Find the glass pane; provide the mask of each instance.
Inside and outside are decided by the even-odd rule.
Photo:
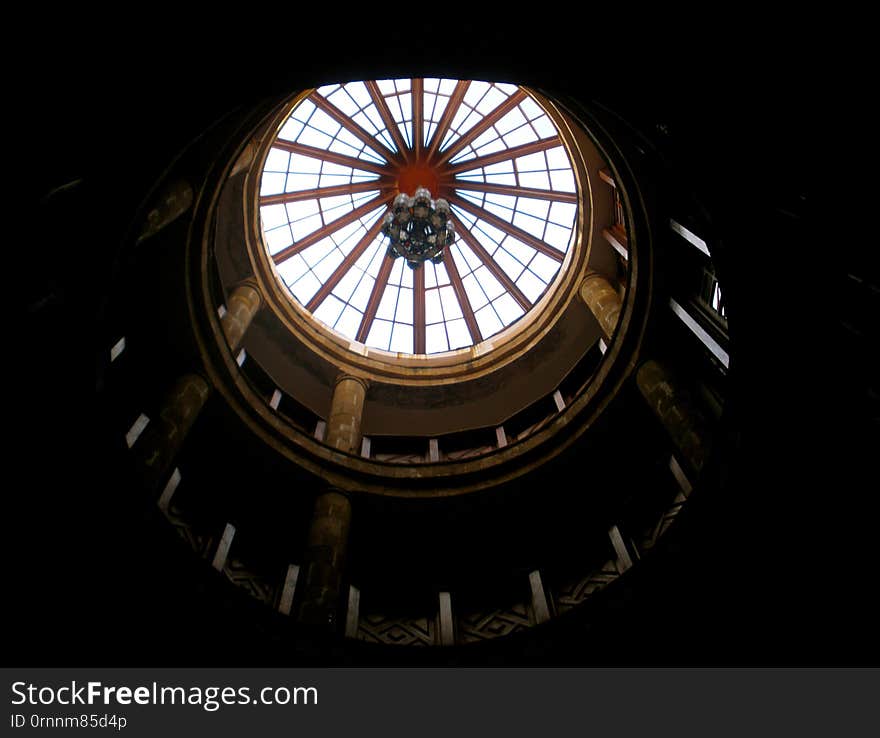
[[[375,281],[371,276],[365,275],[356,288],[350,299],[351,305],[357,309],[362,311],[366,309]]]
[[[520,229],[540,239],[544,234],[545,221],[520,213],[515,213],[513,224]]]
[[[393,324],[389,321],[379,320],[378,319],[373,321],[371,328],[366,341],[366,345],[381,349],[388,350],[391,334]]]
[[[526,125],[516,129],[505,135],[503,139],[508,148],[518,146],[538,140],[539,136],[534,132],[530,126]]]
[[[405,287],[400,290],[397,302],[397,308],[395,317],[395,321],[412,324],[413,320],[413,290]]]
[[[449,320],[462,317],[462,312],[453,288],[450,285],[439,289],[440,296],[443,308],[443,312],[446,319]]]
[[[491,301],[502,294],[505,290],[495,277],[490,273],[486,267],[480,267],[474,274],[479,282],[484,291]]]
[[[528,265],[537,252],[534,248],[512,237],[507,237],[502,244],[503,248],[524,265]]]
[[[273,148],[267,157],[264,171],[283,172],[287,172],[290,156],[290,154],[279,149]]]
[[[427,290],[425,296],[425,311],[427,324],[438,323],[443,321],[443,316],[439,294],[437,290]]]
[[[523,315],[524,312],[522,308],[509,294],[506,293],[498,298],[493,304],[499,316],[504,324],[508,325]]]
[[[477,310],[487,303],[488,299],[473,274],[463,278],[463,285],[469,301],[473,310]]]
[[[290,285],[297,281],[300,277],[308,271],[308,266],[299,254],[298,254],[286,260],[277,266],[277,271],[287,285]]]
[[[435,266],[436,282],[439,286],[445,285],[450,283],[450,281],[445,265],[441,263]]]
[[[332,328],[342,312],[345,304],[330,294],[312,314],[317,318]]]
[[[284,206],[286,210],[287,217],[290,222],[294,222],[307,216],[320,213],[320,209],[317,200],[311,199],[304,201],[300,201],[293,203],[289,203]]]
[[[303,124],[295,119],[291,118],[284,125],[281,129],[278,137],[284,140],[292,141],[296,141],[296,140],[303,128]]]
[[[553,202],[550,211],[549,218],[552,222],[570,228],[576,214],[577,209],[576,205],[568,203]]]
[[[517,281],[525,266],[515,259],[502,248],[496,251],[493,257],[495,261],[512,280]]]
[[[547,285],[526,269],[516,283],[523,294],[534,304],[540,298]]]
[[[360,281],[362,276],[362,272],[356,268],[352,268],[345,273],[339,281],[337,285],[331,293],[343,301],[348,302]]]
[[[484,339],[489,337],[502,330],[503,326],[491,305],[488,305],[475,313],[476,319],[481,332]]]
[[[290,227],[286,223],[283,227],[274,229],[265,233],[265,237],[269,253],[273,255],[285,248],[293,243],[293,238],[290,231]]]
[[[576,192],[574,178],[572,172],[570,171],[552,171],[550,175],[552,183],[552,189],[561,192]]]
[[[261,182],[260,195],[267,195],[276,194],[284,191],[284,187],[286,178],[284,174],[272,173],[264,173]]]
[[[449,349],[444,325],[441,323],[434,325],[428,325],[426,328],[426,352],[430,354],[445,351]]]
[[[549,201],[523,197],[520,197],[517,202],[517,211],[534,217],[546,221],[551,204],[555,206],[558,205],[565,207],[563,203],[550,203]]]
[[[351,116],[355,114],[359,111],[360,107],[351,97],[346,91],[340,88],[335,92],[327,97],[329,101],[347,115]]]
[[[308,157],[298,154],[291,154],[289,170],[292,172],[303,173],[318,173],[321,171],[322,161],[312,157]]]
[[[565,169],[570,169],[570,164],[567,155],[563,147],[559,146],[545,151],[550,170]]]
[[[376,316],[382,319],[393,320],[396,310],[396,306],[399,288],[393,285],[387,285],[384,292],[377,311]]]
[[[436,286],[437,283],[436,278],[436,273],[434,264],[429,261],[424,264],[425,274],[425,288],[429,289]]]
[[[321,284],[310,270],[305,274],[295,283],[290,287],[291,291],[300,302],[305,305],[320,288]]]
[[[466,322],[462,319],[457,320],[449,321],[446,326],[450,348],[453,349],[465,347],[474,344],[467,327]]]
[[[349,338],[354,339],[358,330],[362,318],[362,314],[350,306],[346,306],[336,324],[335,329],[344,335]]]
[[[336,270],[342,262],[344,257],[341,251],[337,248],[332,251],[314,267],[314,272],[317,278],[324,284],[328,279]]]
[[[323,225],[320,215],[314,215],[291,223],[291,227],[294,237],[297,241],[301,240],[307,236],[321,228]]]
[[[543,172],[527,172],[519,174],[519,182],[521,186],[536,189],[551,189],[550,182],[551,181],[547,173]],[[559,191],[569,191],[563,189]]]
[[[549,283],[556,274],[560,266],[559,262],[541,253],[537,253],[529,266],[532,271],[545,282]]]
[[[413,331],[412,326],[395,323],[393,329],[390,346],[391,351],[403,353],[413,353]]]
[[[569,229],[560,227],[553,224],[548,224],[546,232],[543,238],[544,242],[563,252],[567,250],[572,231]]]
[[[260,210],[260,219],[263,225],[263,230],[269,231],[282,225],[287,225],[287,212],[282,205],[264,205]]]

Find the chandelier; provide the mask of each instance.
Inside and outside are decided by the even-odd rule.
[[[429,189],[419,186],[412,197],[404,193],[398,194],[389,210],[384,217],[381,233],[391,238],[387,253],[393,258],[403,257],[411,270],[420,267],[424,261],[430,259],[433,264],[442,263],[445,247],[453,243],[455,238],[454,223],[449,219],[450,209],[448,202],[443,199],[433,200]]]

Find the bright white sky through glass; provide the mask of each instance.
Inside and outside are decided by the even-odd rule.
[[[521,318],[549,290],[572,243],[577,216],[577,191],[571,164],[552,121],[531,97],[514,85],[440,79],[403,79],[345,83],[320,88],[298,104],[280,130],[266,160],[260,184],[260,215],[266,247],[290,293],[322,323],[346,337],[389,352],[430,354],[467,347],[487,339]],[[434,173],[439,191],[431,194],[450,200],[458,236],[440,264],[425,263],[417,272],[386,256],[387,242],[378,229],[407,166]]]

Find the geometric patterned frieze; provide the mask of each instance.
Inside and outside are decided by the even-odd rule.
[[[672,505],[665,511],[655,526],[646,532],[640,544],[640,550],[646,550],[652,548],[656,543],[660,536],[664,534],[674,521],[678,515],[688,498],[681,490],[676,495]]]
[[[269,606],[274,608],[279,592],[281,583],[279,578],[257,573],[251,570],[239,559],[230,557],[223,570],[228,579],[234,584],[246,590],[251,596]]]
[[[572,581],[562,586],[556,593],[557,612],[561,614],[579,605],[592,595],[619,577],[617,561],[610,560],[600,568],[592,572],[585,577]]]
[[[172,501],[168,508],[162,512],[173,526],[176,531],[192,548],[202,559],[212,559],[215,546],[215,538],[212,534],[200,533],[194,530],[183,518],[180,511]]]
[[[375,613],[362,615],[358,618],[356,639],[368,642],[399,646],[439,646],[441,639],[436,611],[423,617],[391,617]],[[502,609],[488,609],[467,613],[453,611],[453,619],[456,625],[455,642],[461,644],[479,642],[507,636],[535,626],[537,622],[531,603],[525,601]],[[548,603],[555,605],[555,614],[561,615],[580,605],[591,596],[619,577],[622,573],[620,563],[613,558],[587,574],[557,587],[545,587]],[[269,607],[277,607],[282,594],[283,578],[252,570],[239,557],[229,557],[223,568],[224,575],[233,583]],[[219,540],[219,535],[199,532],[184,519],[182,512],[171,498],[162,512],[177,532],[203,560],[212,560]],[[641,534],[636,552],[650,549],[672,524],[690,495],[683,489],[677,492],[672,504],[661,516],[657,523]]]
[[[445,452],[445,459],[452,461],[456,461],[474,457],[489,453],[495,450],[496,446],[483,446],[473,448],[465,449],[458,451]]]
[[[433,617],[411,618],[391,618],[381,615],[361,615],[358,625],[357,638],[362,641],[391,645],[414,646],[428,646],[435,645],[438,635],[436,626]]]
[[[472,613],[458,615],[458,641],[464,643],[483,641],[508,635],[525,630],[535,624],[531,609],[526,603],[519,603],[508,608],[488,610]]]

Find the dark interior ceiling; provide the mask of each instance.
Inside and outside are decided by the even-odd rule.
[[[507,79],[608,107],[646,133],[700,198],[728,247],[719,266],[728,289],[734,354],[728,398],[729,448],[712,494],[697,496],[662,548],[614,591],[612,605],[588,620],[567,619],[532,635],[453,656],[460,663],[762,663],[876,663],[876,475],[868,461],[877,450],[877,365],[868,348],[876,343],[877,277],[865,255],[869,243],[848,241],[844,249],[818,251],[812,217],[820,206],[811,179],[814,152],[828,149],[819,136],[813,54],[762,30],[747,48],[701,43],[675,44],[658,30],[634,53],[609,28],[604,49],[585,60],[567,37],[524,54],[519,34],[464,32],[443,59],[384,36],[372,51],[360,43],[329,57],[320,43],[287,51],[287,67],[262,58],[246,70],[226,39],[194,46],[192,34],[145,35],[93,45],[90,37],[57,29],[43,43],[48,74],[24,73],[16,139],[28,210],[13,219],[22,230],[7,242],[22,255],[26,308],[20,335],[7,345],[19,374],[11,385],[13,432],[4,492],[8,633],[20,634],[4,650],[9,665],[211,664],[337,663],[349,655],[308,652],[280,655],[250,604],[215,589],[198,574],[199,562],[160,544],[141,510],[117,483],[124,472],[106,452],[108,431],[96,422],[93,330],[113,275],[115,251],[141,201],[179,150],[226,111],[273,93],[345,78],[422,73]],[[406,661],[409,655],[369,652],[354,663]],[[64,197],[45,198],[52,190],[75,181]]]

